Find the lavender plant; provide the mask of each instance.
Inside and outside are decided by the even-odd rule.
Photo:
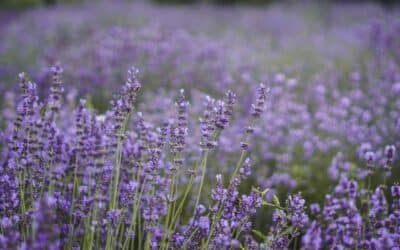
[[[338,154],[333,160],[329,172],[333,179],[339,178],[338,184],[327,196],[322,210],[318,204],[311,204],[309,216],[305,200],[300,194],[288,195],[285,206],[279,202],[279,198],[254,186],[247,195],[241,192],[241,185],[251,176],[252,166],[249,156],[251,135],[255,132],[254,127],[264,111],[269,90],[263,84],[259,85],[255,102],[251,107],[248,124],[243,130],[239,157],[236,166],[225,178],[218,174],[208,200],[204,194],[204,186],[209,166],[209,157],[217,153],[218,145],[234,114],[236,95],[229,90],[224,100],[215,100],[207,96],[204,103],[204,113],[197,126],[190,128],[189,103],[181,89],[175,104],[176,113],[157,126],[146,119],[144,114],[133,111],[140,86],[137,69],[129,70],[126,82],[119,93],[111,103],[111,109],[103,114],[96,114],[83,99],[74,109],[63,103],[62,68],[57,65],[51,68],[53,75],[49,98],[43,102],[37,95],[37,87],[23,72],[19,76],[21,94],[16,110],[2,137],[7,144],[2,148],[1,209],[1,247],[7,249],[27,248],[32,249],[99,249],[202,249],[207,248],[284,249],[289,248],[320,249],[324,246],[335,248],[361,248],[365,249],[394,248],[400,245],[400,233],[398,229],[399,189],[397,184],[387,186],[387,179],[397,156],[395,146],[389,145],[384,148],[382,161],[377,161],[370,144],[364,144],[360,147],[359,156],[364,159],[366,167],[355,172],[342,154]],[[262,206],[275,210],[272,217],[273,225],[263,231],[253,225],[252,218]],[[200,129],[202,138],[199,142],[199,159],[193,162],[188,156],[194,152],[186,150],[188,135],[196,128]],[[382,175],[383,184],[372,190],[371,179],[374,174]],[[385,198],[390,189],[391,203]],[[381,162],[383,171],[376,173]]]
[[[75,109],[65,109],[62,100],[62,68],[56,65],[52,70],[53,76],[49,97],[43,104],[37,95],[36,86],[24,73],[20,74],[21,97],[14,122],[7,127],[8,145],[2,149],[2,175],[1,244],[2,248],[57,249],[61,248],[106,249],[126,249],[141,248],[148,249],[237,247],[247,242],[242,239],[251,237],[251,217],[262,204],[262,192],[255,189],[248,195],[240,195],[238,188],[243,180],[251,174],[251,168],[248,153],[251,128],[264,110],[267,89],[262,83],[259,87],[256,102],[252,107],[250,127],[244,130],[241,156],[226,188],[219,174],[217,182],[212,195],[213,205],[202,197],[203,187],[207,170],[207,158],[218,145],[219,136],[227,126],[234,111],[236,95],[228,90],[225,100],[212,101],[209,96],[201,125],[203,136],[200,159],[192,169],[186,164],[185,147],[188,134],[188,103],[182,89],[176,102],[176,114],[158,126],[145,120],[144,115],[134,111],[135,101],[141,85],[138,79],[138,72],[134,69],[129,70],[127,80],[121,91],[111,103],[112,108],[103,115],[95,114],[83,99]],[[200,182],[194,181],[201,171]]]
[[[375,5],[327,5],[322,14],[316,6],[306,5],[283,9],[281,5],[259,10],[203,7],[197,11],[127,3],[109,4],[105,2],[77,7],[31,10],[0,25],[3,36],[0,46],[0,91],[5,93],[0,103],[0,248],[5,249],[326,249],[397,249],[399,245],[398,217],[400,104],[399,44],[396,36],[399,30],[398,10],[387,11]],[[133,63],[143,70],[130,69],[121,89],[122,73]],[[21,67],[32,74],[19,74],[19,84],[11,84]],[[254,86],[259,81],[268,83],[268,88],[262,85]],[[62,60],[64,69],[55,63]]]

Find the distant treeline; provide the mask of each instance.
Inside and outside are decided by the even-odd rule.
[[[186,4],[205,3],[221,5],[231,5],[235,4],[244,5],[264,5],[279,2],[299,2],[303,1],[312,2],[312,1],[321,2],[321,0],[111,0],[110,1],[122,1],[132,2],[136,1],[145,2],[147,1],[162,4]],[[59,4],[71,4],[85,2],[91,2],[102,1],[100,0],[0,0],[0,8],[7,8],[20,9],[33,7],[38,6],[45,6]],[[326,2],[341,2],[345,3],[350,2],[357,2],[361,3],[370,2],[378,2],[384,4],[391,4],[400,3],[400,0],[368,0],[370,1],[362,0],[322,0]]]
[[[21,9],[26,8],[39,6],[48,5],[53,5],[59,3],[66,3],[83,2],[86,0],[0,0],[0,7],[3,8]]]
[[[348,2],[358,2],[362,3],[369,2],[377,2],[381,3],[386,4],[400,3],[400,0],[153,0],[153,2],[155,2],[165,4],[179,4],[202,3],[207,3],[225,5],[239,4],[250,5],[263,5],[272,3],[283,2],[300,2],[304,1],[311,2]]]

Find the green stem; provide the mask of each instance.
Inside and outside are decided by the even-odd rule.
[[[168,229],[170,228],[170,224],[172,209],[172,203],[175,201],[167,201],[168,203],[167,215],[165,221],[165,228]],[[175,173],[173,173],[172,178],[170,191],[170,195],[173,199],[174,192],[175,182]],[[162,249],[167,248],[165,241],[168,237],[167,236],[169,233],[167,229],[166,232],[164,232],[163,238],[161,242],[162,246]]]
[[[174,225],[176,221],[182,210],[185,202],[191,189],[194,179],[193,175],[192,175],[189,180],[189,182],[186,189],[183,197],[180,203],[176,212],[173,217],[172,222],[173,222],[173,226],[172,230],[176,229],[175,228],[175,225]]]
[[[117,207],[118,187],[120,174],[120,170],[122,154],[122,141],[119,141],[117,147],[116,156],[116,160],[115,171],[112,188],[112,195],[110,207],[110,210],[113,210],[117,208]]]
[[[117,142],[116,157],[115,162],[114,177],[110,184],[111,197],[111,201],[109,209],[110,211],[118,209],[118,201],[117,203],[119,184],[122,155],[123,137],[125,134],[126,128],[130,117],[130,113],[129,113],[123,124],[122,128],[120,129],[119,134],[118,136],[122,136],[118,138]],[[112,242],[114,242],[114,234],[110,224],[108,229],[106,244],[106,249],[110,249],[114,247]],[[118,233],[118,231],[115,232]]]
[[[69,231],[69,234],[68,239],[69,237],[68,243],[69,241],[67,249],[72,249],[73,240],[74,234],[74,228],[75,220],[73,215],[76,199],[78,195],[79,181],[78,174],[77,174],[79,163],[79,154],[76,155],[75,164],[73,178],[73,182],[72,199],[70,213],[70,223],[71,227]]]
[[[208,150],[206,151],[201,163],[202,173],[200,184],[197,195],[197,198],[195,203],[193,215],[197,214],[196,213],[197,208],[199,204],[204,183],[206,172],[207,160],[209,152]]]
[[[180,203],[176,212],[173,216],[171,224],[167,231],[170,232],[170,231],[172,232],[174,231],[176,227],[176,223],[175,223],[183,208],[185,202],[191,189],[194,179],[193,174],[190,178],[189,182],[186,189],[183,197]],[[169,242],[168,241],[166,248],[167,250],[169,246]]]
[[[143,194],[143,189],[138,186],[135,192],[135,201],[131,219],[131,222],[128,231],[129,235],[132,231],[132,230],[136,230],[136,221],[137,217],[141,218],[138,215],[138,213],[140,205],[140,201]],[[129,241],[132,241],[134,245],[134,240],[132,240],[128,237],[129,238],[126,238],[123,245],[123,249],[127,249],[126,248],[128,245]],[[139,182],[141,174],[141,165],[137,173],[136,180]],[[146,178],[143,183],[143,188],[145,184],[147,180]],[[140,232],[140,227],[138,231]],[[140,189],[140,193],[139,191]]]
[[[144,250],[150,250],[150,243],[151,237],[151,233],[148,233],[146,239]]]
[[[21,214],[25,214],[26,210],[25,197],[24,176],[23,172],[19,171],[18,172],[18,177],[20,185],[19,186],[20,196],[21,204],[20,208],[21,212]],[[24,226],[22,226],[22,230],[23,238],[26,239],[27,239],[26,231]]]

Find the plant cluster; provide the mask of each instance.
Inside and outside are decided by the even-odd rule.
[[[315,13],[311,6],[288,8],[289,15],[278,5],[263,10],[202,7],[197,13],[189,9],[162,8],[144,4],[119,3],[114,5],[104,4],[87,4],[78,9],[62,6],[52,9],[40,9],[21,14],[22,18],[0,26],[4,39],[0,46],[0,91],[5,93],[0,105],[0,249],[400,249],[400,173],[398,151],[400,147],[400,45],[398,37],[400,26],[396,8],[390,13],[370,4],[361,11],[358,5],[330,6],[327,16],[309,17]],[[19,73],[18,84],[11,85],[21,67],[31,74]],[[121,13],[117,22],[110,20],[110,13]],[[131,63],[141,69],[130,68],[124,80],[123,74]],[[155,18],[147,20],[141,16],[142,12]],[[226,17],[235,17],[230,24],[224,21]],[[32,49],[37,43],[46,49]],[[285,27],[284,32],[275,27]]]

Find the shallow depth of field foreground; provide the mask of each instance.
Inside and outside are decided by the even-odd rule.
[[[0,10],[0,249],[42,250],[71,249],[163,249],[300,249],[309,250],[332,249],[400,249],[400,6],[382,6],[377,3],[286,2],[257,6],[217,6],[197,3],[193,5],[162,5],[121,1],[93,1],[37,7],[26,10]]]

